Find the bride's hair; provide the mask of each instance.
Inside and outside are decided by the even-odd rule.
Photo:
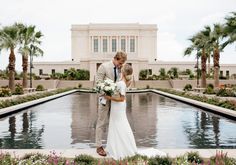
[[[133,70],[132,66],[128,64],[124,64],[122,67],[121,71],[126,80],[129,81],[132,79]]]

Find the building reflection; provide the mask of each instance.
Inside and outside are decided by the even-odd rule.
[[[71,128],[71,132],[72,144],[82,143],[86,143],[90,145],[91,146],[93,146],[95,139],[95,132],[97,113],[97,99],[96,94],[92,94],[76,93],[73,98],[72,105],[72,113],[71,115],[72,119]]]
[[[130,122],[131,126],[133,129],[137,145],[138,146],[142,146],[149,147],[155,145],[156,141],[155,139],[157,132],[157,113],[156,106],[158,100],[152,97],[156,97],[150,93],[144,93],[142,94],[132,94],[131,97],[132,107],[130,107],[131,109],[132,114],[128,116],[130,116],[132,120],[131,121],[133,122]]]

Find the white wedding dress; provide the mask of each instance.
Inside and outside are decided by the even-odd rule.
[[[137,150],[137,149],[133,133],[132,131],[126,115],[126,100],[123,102],[117,102],[111,101],[110,117],[109,124],[107,141],[106,150],[107,151],[109,156],[116,160],[122,159],[128,156],[133,156],[136,154],[145,155],[149,157],[158,155],[161,156],[166,156],[166,153],[163,152],[153,148],[144,148]],[[125,96],[126,92],[126,85],[124,81],[121,81],[117,82],[117,87],[121,95]]]
[[[126,100],[123,102],[117,102],[111,101],[110,117],[109,124],[108,134],[107,143],[106,149],[110,157],[111,157],[116,160],[122,159],[128,156],[132,156],[136,154],[137,153],[137,149],[133,133],[132,131],[126,115]],[[126,85],[124,81],[121,81],[117,82],[117,87],[121,95],[125,96],[126,90]]]

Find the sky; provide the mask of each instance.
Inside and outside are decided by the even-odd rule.
[[[40,30],[44,35],[41,47],[44,51],[44,56],[33,60],[36,61],[71,61],[71,33],[70,29],[72,24],[107,23],[129,23],[152,24],[156,24],[158,29],[157,34],[157,59],[161,61],[191,61],[195,60],[195,56],[183,57],[184,49],[191,44],[188,40],[191,36],[201,30],[207,25],[211,26],[215,23],[224,23],[224,18],[233,11],[236,12],[236,0],[2,0],[0,8],[0,27],[13,24],[15,22],[21,22],[30,25],[36,25],[37,30]],[[221,63],[227,64],[236,63],[236,44],[232,44],[225,49],[221,54]],[[3,51],[0,54],[0,69],[7,68],[9,52]],[[16,52],[16,69],[21,70],[21,56]]]

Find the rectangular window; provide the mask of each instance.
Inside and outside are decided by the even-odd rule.
[[[130,52],[135,52],[135,40],[136,39],[132,38],[130,40]]]
[[[117,46],[116,39],[112,39],[112,52],[116,52],[117,50]]]
[[[121,50],[125,52],[126,52],[126,40],[125,39],[121,39]]]
[[[39,69],[39,75],[42,75],[43,73],[43,69]]]
[[[107,44],[107,39],[103,39],[103,52],[107,52],[107,46],[108,42]]]
[[[148,69],[147,72],[148,70],[148,75],[152,75],[152,69]]]
[[[52,69],[51,72],[53,74],[55,74],[55,69]]]
[[[98,39],[95,38],[94,41],[94,52],[98,52]]]
[[[221,69],[220,73],[220,77],[223,77],[223,71]]]
[[[229,70],[226,70],[226,78],[229,79],[229,74],[230,76]]]

